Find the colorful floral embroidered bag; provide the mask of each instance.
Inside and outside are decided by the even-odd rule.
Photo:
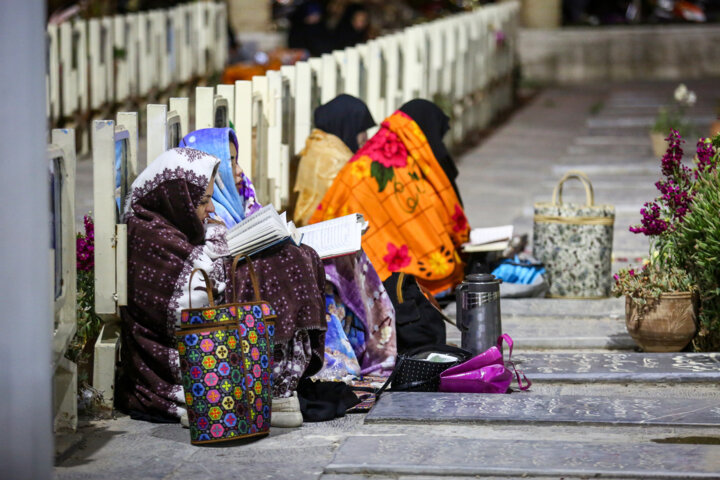
[[[177,333],[177,343],[188,414],[191,444],[214,443],[267,434],[270,426],[272,382],[273,344],[275,313],[269,304],[260,300],[254,272],[250,266],[250,272],[256,296],[255,302],[238,303],[234,300],[235,294],[234,277],[231,303],[215,306],[212,292],[212,285],[207,273],[200,269],[193,270],[190,280],[197,271],[204,276],[210,307],[190,308],[181,311],[181,324]],[[233,273],[237,264],[237,257],[233,263]]]

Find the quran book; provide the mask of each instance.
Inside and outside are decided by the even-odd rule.
[[[351,214],[345,216],[306,226],[296,229],[302,236],[302,242],[315,250],[321,258],[330,258],[356,252],[361,249],[361,238],[368,225],[361,214]]]
[[[481,228],[473,228],[470,233],[470,238],[468,243],[463,244],[463,251],[468,252],[488,252],[504,250],[508,246],[513,234],[513,225],[504,225],[504,226]]]
[[[300,244],[300,235],[292,222],[286,222],[283,215],[278,214],[273,205],[268,204],[227,231],[227,242],[231,255],[252,255],[269,247],[290,239],[296,244]]]

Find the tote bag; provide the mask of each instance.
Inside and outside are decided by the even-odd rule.
[[[188,413],[191,444],[209,444],[268,434],[270,425],[271,413],[274,323],[276,316],[270,304],[261,300],[254,271],[249,269],[255,292],[255,301],[239,303],[235,301],[234,274],[231,304],[215,305],[212,293],[212,284],[206,272],[200,269],[193,270],[191,277],[199,271],[204,277],[210,306],[201,308],[190,307],[181,312],[181,323],[176,335],[183,384]],[[232,272],[236,269],[238,258],[234,258]]]
[[[595,205],[592,184],[584,173],[577,171],[569,171],[561,179],[553,191],[552,202],[534,203],[534,227],[533,248],[534,256],[545,265],[550,288],[548,293],[549,297],[582,298],[601,298],[609,296],[612,284],[611,265],[615,209],[610,205]],[[564,203],[562,197],[563,184],[570,179],[577,179],[584,185],[587,202],[583,205]]]

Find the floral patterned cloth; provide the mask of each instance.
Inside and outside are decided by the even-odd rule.
[[[383,122],[377,134],[364,145],[340,172],[311,218],[311,224],[355,212],[363,214],[371,226],[363,238],[363,248],[383,281],[394,272],[401,271],[413,275],[434,294],[455,286],[462,280],[464,267],[457,250],[468,239],[469,226],[459,199],[441,166],[435,158],[424,134],[415,121],[403,112],[397,111]]]
[[[333,299],[327,305],[328,313],[336,316],[339,320],[364,374],[372,372],[377,375],[389,375],[394,367],[394,362],[397,352],[394,308],[382,282],[366,254],[362,250],[354,254],[324,260],[326,277],[332,288],[331,292]]]

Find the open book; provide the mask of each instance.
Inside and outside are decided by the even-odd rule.
[[[292,222],[286,222],[284,216],[277,213],[273,205],[268,204],[256,212],[228,230],[227,237],[228,246],[231,254],[236,255],[240,254],[251,255],[269,247],[290,239],[297,245],[300,245],[301,236]]]
[[[353,214],[300,228],[296,228],[293,222],[286,222],[284,213],[279,215],[272,204],[268,204],[230,229],[227,234],[227,242],[231,255],[252,255],[277,244],[287,241],[292,241],[297,245],[303,243],[316,250],[321,258],[328,258],[356,252],[361,249],[361,235],[368,226],[361,214]]]
[[[463,244],[463,251],[468,252],[487,252],[504,250],[508,246],[513,234],[513,225],[506,225],[502,226],[485,228],[475,228],[470,231],[470,242]]]
[[[302,236],[302,243],[315,249],[321,258],[330,258],[356,252],[361,249],[361,237],[368,225],[361,214],[351,214],[345,216],[306,226],[296,229]]]

